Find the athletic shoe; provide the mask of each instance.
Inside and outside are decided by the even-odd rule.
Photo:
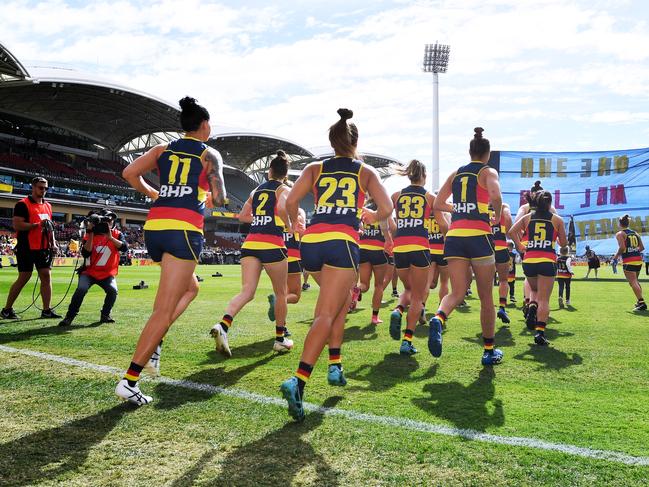
[[[273,351],[281,353],[287,352],[291,350],[293,346],[293,341],[286,338],[283,339],[285,340],[281,341],[275,340],[273,346]]]
[[[468,305],[465,300],[462,300],[457,306],[457,307],[462,308],[468,307]]]
[[[145,395],[141,392],[137,383],[135,386],[130,386],[126,379],[121,379],[118,383],[115,390],[115,394],[121,399],[123,400],[139,406],[148,404],[152,402],[154,398]]]
[[[481,362],[483,366],[496,365],[501,363],[503,358],[503,352],[498,349],[494,349],[492,352],[484,351]]]
[[[395,340],[399,340],[401,337],[401,330],[400,332],[401,327],[402,315],[398,310],[393,310],[390,316],[390,320],[389,331],[391,337]]]
[[[470,288],[466,291],[465,297],[466,295],[467,297],[472,295],[472,292]]]
[[[528,310],[527,316],[526,319],[526,325],[529,330],[534,330],[536,325],[537,319],[537,307],[533,306],[530,306]]]
[[[329,385],[336,386],[346,386],[347,382],[344,376],[342,368],[335,365],[330,365],[328,368],[327,378]]]
[[[529,304],[524,304],[521,310],[524,317],[526,320],[529,309]]]
[[[146,373],[152,376],[158,376],[160,372],[161,345],[158,345],[153,353],[151,357],[143,369]]]
[[[304,284],[303,282],[302,289],[304,291],[308,291],[306,290],[310,289],[310,284],[305,282]]]
[[[509,300],[510,300],[511,303],[516,303],[516,299],[515,296],[510,296]]]
[[[426,324],[425,309],[426,308],[422,308],[418,321],[419,324],[424,325]]]
[[[100,317],[100,323],[115,323],[115,320],[109,315],[111,314],[107,315],[101,314]]]
[[[429,330],[428,347],[431,354],[435,357],[440,357],[442,354],[442,323],[440,319],[433,315],[429,322]]]
[[[569,306],[567,307],[571,306],[570,300],[568,298],[565,302],[566,306]]]
[[[399,351],[401,355],[413,355],[417,353],[418,353],[418,351],[412,344],[412,343],[406,340],[403,340],[401,344],[400,349]]]
[[[305,415],[299,391],[298,380],[296,377],[292,377],[281,383],[280,390],[284,398],[288,404],[288,413],[295,421],[302,422],[304,419]]]
[[[62,318],[62,316],[55,313],[52,309],[47,309],[49,310],[42,310],[41,315],[41,319],[55,319]]]
[[[562,297],[559,297],[558,300],[559,307],[562,308],[564,307],[564,301]]]
[[[13,308],[8,308],[10,309],[2,309],[0,312],[0,316],[4,319],[18,319],[20,318],[15,312]]]
[[[637,303],[634,307],[634,311],[642,311],[647,310],[647,304],[644,302],[640,303]]]
[[[352,300],[349,308],[350,312],[356,309],[357,303],[359,300],[360,293],[360,289],[358,286],[354,286],[353,290],[352,291]]]
[[[399,292],[397,290],[393,290],[391,296],[395,298],[399,298],[400,296]]]
[[[374,325],[378,325],[384,322],[377,316],[372,316],[371,320],[371,324]]]
[[[508,324],[510,323],[510,319],[505,309],[500,307],[497,313],[497,316],[503,323]]]
[[[543,346],[548,345],[549,343],[547,339],[544,334],[545,333],[539,332],[537,332],[534,336],[534,341],[536,345]]]
[[[63,320],[61,320],[58,324],[59,327],[66,327],[71,326],[72,322],[72,318],[66,316]]]
[[[274,294],[270,294],[267,298],[269,303],[269,308],[267,314],[270,321],[273,322],[275,321],[275,298]]]
[[[286,338],[292,336],[292,334],[285,326],[284,329],[284,335],[282,335]]]
[[[226,357],[226,358],[230,358],[232,355],[231,351],[229,347],[227,334],[219,322],[210,330],[210,335],[214,338],[216,351],[220,353]]]

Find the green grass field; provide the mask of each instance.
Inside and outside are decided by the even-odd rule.
[[[20,321],[0,321],[0,439],[0,485],[321,485],[648,485],[649,472],[649,315],[630,312],[635,300],[625,281],[573,281],[572,310],[558,310],[555,287],[548,333],[550,348],[536,348],[517,308],[508,308],[513,321],[508,328],[497,323],[497,345],[505,352],[505,361],[493,369],[480,366],[479,300],[469,299],[470,311],[453,313],[444,337],[444,357],[434,360],[426,348],[427,326],[418,327],[414,343],[421,353],[409,358],[398,355],[399,343],[389,338],[386,321],[394,301],[388,301],[380,313],[386,323],[377,327],[370,325],[369,295],[348,318],[342,354],[348,386],[333,389],[326,382],[326,350],[314,371],[304,399],[310,403],[349,412],[348,416],[311,411],[302,425],[291,422],[284,408],[264,397],[280,400],[278,385],[295,371],[318,291],[315,284],[298,305],[289,307],[289,325],[296,347],[289,355],[271,353],[274,328],[266,317],[269,280],[263,279],[255,301],[237,316],[229,337],[234,356],[229,361],[216,354],[208,330],[220,317],[228,300],[239,290],[239,266],[199,267],[198,274],[205,278],[198,298],[169,332],[162,355],[162,376],[259,394],[250,398],[190,389],[165,381],[143,379],[142,390],[154,396],[154,404],[137,409],[119,402],[112,392],[118,376],[114,369],[97,370],[15,352],[10,349],[37,351],[119,369],[126,368],[156,292],[158,268],[122,268],[119,275],[120,295],[113,313],[118,323],[97,325],[103,292],[92,288],[72,328],[63,330],[31,308]],[[646,464],[638,466],[616,461],[536,448],[542,442],[619,453]],[[405,420],[493,435],[493,442],[405,427]],[[54,303],[60,300],[70,278],[71,268],[55,268]],[[16,270],[0,269],[0,299],[4,300]],[[535,439],[527,446],[500,444],[502,437]],[[30,303],[33,284],[29,284],[15,307],[18,311]],[[150,285],[146,291],[131,289],[142,278]],[[522,302],[522,282],[517,282],[517,298]],[[70,296],[57,311],[64,315]],[[221,278],[209,277],[217,269],[225,275]],[[600,276],[610,277],[610,269],[604,268]]]

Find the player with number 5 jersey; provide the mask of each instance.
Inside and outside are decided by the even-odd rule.
[[[489,210],[489,203],[493,208],[493,223],[501,221],[502,198],[497,172],[488,166],[490,155],[490,144],[488,139],[483,138],[481,126],[474,129],[474,136],[470,143],[469,152],[472,161],[451,174],[439,190],[434,207],[436,220],[442,225],[441,211],[451,212],[451,223],[445,236],[444,254],[447,259],[452,291],[444,297],[435,316],[430,319],[429,340],[429,350],[433,356],[440,357],[442,352],[442,328],[451,312],[463,301],[468,284],[467,277],[471,268],[475,277],[481,304],[480,318],[484,345],[482,365],[494,365],[501,362],[503,353],[494,346],[495,326],[495,316],[492,291],[495,268],[493,241]],[[452,205],[446,201],[452,197]]]
[[[549,344],[545,335],[545,330],[549,315],[549,301],[555,279],[557,269],[556,265],[557,257],[554,242],[558,240],[562,247],[567,245],[567,239],[563,219],[555,213],[551,213],[552,197],[550,192],[541,189],[531,196],[530,206],[533,210],[521,218],[512,226],[510,234],[519,252],[524,253],[523,260],[523,270],[538,304],[535,321],[531,325],[528,319],[528,327],[535,329],[534,342],[541,346]],[[521,236],[524,231],[527,236],[527,244],[525,248],[521,242]]]
[[[303,351],[295,376],[283,382],[280,389],[288,404],[289,413],[297,422],[304,419],[303,399],[305,385],[326,343],[329,347],[328,381],[330,385],[343,386],[347,383],[342,371],[341,348],[343,340],[345,318],[351,302],[351,290],[357,280],[357,271],[359,264],[359,226],[362,214],[365,223],[370,224],[386,219],[392,211],[392,204],[375,171],[357,158],[358,129],[355,124],[346,122],[354,115],[350,109],[338,109],[340,119],[329,128],[329,138],[335,157],[309,164],[300,175],[287,198],[286,205],[290,220],[297,223],[299,202],[310,192],[314,194],[315,212],[301,240],[301,253],[302,263],[307,272],[313,275],[320,287],[313,322],[306,337]],[[368,209],[363,210],[366,194],[370,195],[377,207],[376,212]]]
[[[210,196],[213,206],[221,206],[227,201],[222,172],[222,160],[219,153],[205,144],[211,132],[209,112],[192,98],[186,97],[181,100],[180,124],[185,133],[183,137],[169,143],[157,145],[131,163],[122,174],[132,187],[154,200],[145,225],[145,241],[149,255],[156,262],[160,263],[160,278],[152,313],[140,335],[131,363],[124,377],[117,385],[115,393],[122,399],[138,405],[148,404],[153,399],[141,392],[137,381],[145,365],[153,362],[156,369],[159,365],[162,339],[173,322],[181,315],[198,293],[198,283],[194,272],[203,244],[203,215],[206,199]],[[142,177],[157,168],[160,180],[160,190],[155,190]]]

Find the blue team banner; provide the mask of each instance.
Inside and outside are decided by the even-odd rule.
[[[631,228],[643,235],[649,234],[649,148],[645,149],[618,150],[595,152],[501,152],[493,154],[491,164],[499,170],[503,198],[511,207],[514,215],[521,204],[525,203],[524,194],[533,186],[535,181],[540,180],[543,188],[552,193],[554,206],[568,225],[570,217],[574,217],[577,254],[583,254],[587,244],[600,255],[614,254],[617,250],[615,234],[618,230],[618,218],[627,212],[631,217]],[[649,249],[649,241],[645,240],[645,244]]]

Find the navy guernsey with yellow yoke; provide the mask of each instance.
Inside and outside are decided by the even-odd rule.
[[[431,211],[430,218],[426,220],[428,233],[429,246],[431,259],[431,263],[434,263],[440,266],[446,266],[447,263],[444,257],[444,236],[441,232],[440,226]]]
[[[555,241],[557,237],[557,233],[552,222],[552,213],[548,211],[543,211],[535,210],[531,214],[527,227],[528,242],[527,243],[526,251],[523,257],[523,269],[526,277],[547,276],[555,277],[556,273],[556,265],[557,257],[555,249]]]
[[[419,267],[426,267],[430,265],[429,224],[431,209],[426,198],[427,190],[422,186],[410,185],[400,191],[395,204],[396,222],[397,229],[394,238],[394,246],[393,250],[396,267],[402,269],[412,266]]]
[[[208,148],[202,141],[188,137],[183,137],[169,143],[158,159],[157,166],[160,182],[159,195],[149,211],[144,227],[147,250],[154,261],[161,261],[163,253],[169,253],[175,257],[188,260],[197,260],[202,248],[203,239],[202,235],[203,229],[205,203],[209,186],[205,170],[201,160],[203,155]]]
[[[506,230],[504,222],[504,215],[501,213],[500,221],[491,225],[492,232],[495,251],[496,264],[503,264],[508,263],[510,258],[506,238]],[[489,214],[491,218],[496,214],[490,204],[489,207]]]
[[[625,270],[636,270],[635,267],[639,271],[642,266],[642,256],[639,248],[641,240],[637,233],[633,230],[628,228],[623,230],[625,234],[625,249],[621,255]]]
[[[374,266],[379,265],[383,265],[388,263],[388,257],[384,250],[385,244],[385,238],[378,222],[370,224],[363,224],[362,233],[360,236],[360,264],[369,263]]]
[[[357,268],[359,261],[359,234],[360,216],[365,200],[365,190],[360,183],[360,175],[364,164],[360,161],[345,157],[335,157],[319,163],[319,172],[312,188],[315,206],[314,213],[304,234],[301,238],[301,253],[303,266],[310,272],[318,272],[324,265],[341,268]]]
[[[488,168],[484,163],[473,161],[458,169],[452,183],[453,212],[451,216],[451,224],[446,235],[444,253],[446,258],[475,259],[493,258],[494,253],[492,233],[489,216],[489,197],[487,189],[479,185],[479,174]]]
[[[241,257],[256,257],[264,263],[271,263],[283,260],[287,257],[287,253],[284,238],[284,224],[277,212],[278,197],[277,192],[279,188],[283,186],[282,182],[275,180],[270,180],[258,186],[254,191],[251,198],[252,214],[252,220],[249,232],[241,248]]]

